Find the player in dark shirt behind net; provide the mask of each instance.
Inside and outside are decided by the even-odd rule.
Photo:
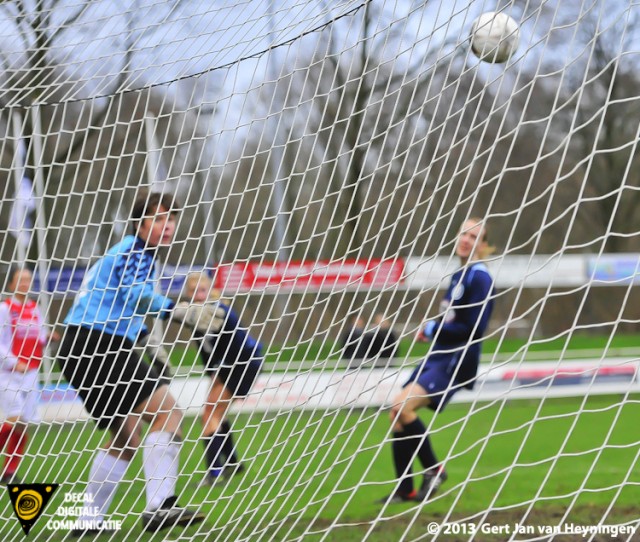
[[[493,307],[494,294],[493,281],[483,260],[493,251],[487,240],[486,227],[481,219],[472,218],[464,222],[457,239],[456,252],[462,266],[451,276],[451,281],[441,303],[438,317],[428,322],[419,333],[418,340],[432,342],[432,347],[426,359],[417,367],[394,400],[390,415],[393,426],[392,454],[398,481],[397,491],[379,501],[383,504],[429,500],[447,478],[444,464],[438,461],[433,451],[427,429],[417,414],[417,409],[425,407],[437,413],[441,412],[455,393],[463,388],[473,389],[479,363],[482,339],[487,328]],[[412,465],[414,457],[418,458],[424,470],[422,486],[417,492],[413,486]]]
[[[234,400],[248,395],[261,370],[263,359],[262,346],[242,327],[238,316],[227,303],[220,300],[220,295],[213,287],[210,277],[203,273],[193,273],[188,275],[185,284],[185,296],[189,303],[215,305],[214,317],[207,334],[195,333],[194,340],[198,343],[200,356],[206,371],[211,378],[211,384],[208,396],[202,412],[203,434],[203,442],[208,471],[205,478],[205,484],[212,485],[228,480],[232,475],[242,472],[244,469],[237,456],[227,415],[228,410]]]

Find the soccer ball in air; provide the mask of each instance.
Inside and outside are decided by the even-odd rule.
[[[515,20],[505,13],[487,12],[481,15],[473,22],[470,35],[472,52],[482,61],[493,63],[502,63],[508,60],[518,48],[519,40],[519,27]]]

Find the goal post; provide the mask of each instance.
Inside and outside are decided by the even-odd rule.
[[[163,327],[147,314],[153,344],[167,350],[172,375],[169,388],[182,418],[176,489],[179,504],[204,515],[201,524],[165,531],[171,540],[448,540],[537,540],[554,536],[632,539],[640,531],[637,421],[640,410],[640,247],[637,48],[639,8],[630,2],[423,2],[284,0],[238,2],[14,0],[0,3],[0,223],[3,308],[17,293],[11,270],[32,270],[31,300],[37,300],[49,338],[37,386],[40,421],[29,424],[26,449],[9,448],[15,412],[1,412],[0,449],[22,483],[59,486],[29,528],[43,540],[67,540],[94,470],[94,457],[109,436],[93,421],[61,369],[54,331],[63,334],[71,305],[88,283],[93,265],[131,232],[131,216],[137,197],[150,191],[173,195],[180,204],[173,243],[155,253],[155,294],[184,302],[191,274],[203,272],[249,336],[264,346],[263,369],[246,396],[235,401],[226,417],[244,472],[211,487],[202,415],[213,380],[199,359],[203,349],[185,324],[169,319]],[[432,499],[398,504],[374,502],[400,488],[391,455],[398,442],[389,419],[390,405],[431,349],[418,338],[428,321],[450,315],[441,300],[460,266],[458,246],[461,224],[477,216],[496,251],[482,260],[493,280],[493,315],[482,337],[471,338],[464,353],[484,343],[475,389],[459,391],[447,408],[417,411],[448,478]],[[109,511],[105,540],[152,540],[144,528],[148,482],[142,443],[123,473]],[[469,48],[472,22],[488,10],[507,14],[517,23],[520,43],[504,63],[481,62]],[[0,325],[5,357],[0,362],[0,408],[9,408],[18,321],[9,314]],[[0,539],[18,541],[26,533],[9,490],[0,489]],[[412,465],[417,486],[424,472],[414,452]],[[143,423],[137,436],[145,443],[150,429]]]

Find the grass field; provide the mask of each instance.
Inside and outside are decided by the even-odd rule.
[[[495,524],[556,525],[563,517],[579,524],[626,522],[640,519],[640,430],[640,397],[605,396],[592,398],[502,402],[495,404],[453,405],[440,415],[433,426],[433,443],[442,458],[448,451],[447,468],[450,478],[439,497],[429,504],[380,507],[372,502],[393,489],[387,416],[376,411],[300,411],[237,417],[233,425],[241,431],[237,444],[250,470],[224,488],[199,488],[203,470],[198,421],[185,419],[186,439],[181,458],[180,499],[184,504],[201,507],[209,516],[202,526],[149,536],[141,532],[138,516],[145,506],[140,459],[136,457],[117,496],[113,519],[124,519],[124,528],[112,536],[102,536],[98,540],[292,540],[296,539],[350,541],[365,539],[387,541],[425,537],[427,522],[466,518],[476,521],[485,510],[493,510],[485,520]],[[63,518],[56,514],[66,492],[83,492],[92,451],[105,437],[91,425],[39,426],[20,471],[26,481],[62,484],[46,511],[33,528],[28,540],[64,540],[68,533],[46,530],[47,520]],[[0,509],[0,541],[25,539],[5,493]],[[506,535],[483,535],[475,540],[508,540]],[[440,538],[444,540],[468,540],[468,534]]]

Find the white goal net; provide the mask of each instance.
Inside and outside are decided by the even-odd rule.
[[[101,529],[100,540],[383,540],[635,540],[640,534],[640,371],[640,160],[640,5],[626,0],[526,1],[247,0],[243,2],[180,0],[8,0],[0,3],[0,284],[0,453],[0,540],[69,540],[84,529]],[[475,305],[494,308],[486,329],[481,318],[470,323],[469,335],[454,348],[464,357],[482,347],[479,370],[465,380],[456,364],[442,393],[473,383],[437,409],[416,408],[426,432],[415,435],[390,423],[389,410],[416,368],[433,358],[434,343],[419,340],[429,321],[443,329],[465,290],[448,286],[473,274],[466,265],[459,279],[461,226],[477,219],[495,251],[480,262],[494,288]],[[166,350],[171,373],[158,383],[158,372],[100,376],[88,387],[127,402],[123,389],[153,381],[174,402],[161,427],[140,422],[126,451],[101,452],[112,434],[96,419],[61,361],[69,328],[113,333],[130,363],[147,368],[154,359],[131,339],[140,319],[143,314],[151,345]],[[141,296],[126,315],[93,315],[82,299],[105,305],[112,291],[139,281],[154,290],[154,298],[199,307],[188,288],[195,276],[214,292],[206,307],[225,307],[205,336],[221,336],[237,315],[238,351],[216,339],[223,368],[242,361],[243,375],[202,364],[213,351],[191,313],[142,306]],[[520,43],[504,63],[482,62],[470,48],[470,28],[479,15],[497,10],[517,22]],[[144,216],[134,233],[130,221],[140,198],[159,193],[179,202],[172,242],[155,242]],[[166,490],[197,517],[190,525],[153,525]],[[447,480],[424,495],[421,481],[446,468]],[[88,353],[74,374],[88,373],[103,358]],[[95,286],[105,262],[115,262],[109,286]],[[242,353],[249,348],[261,369],[254,382]],[[421,462],[426,441],[434,447],[436,466]],[[219,421],[215,414],[225,401],[234,401]],[[91,334],[74,342],[92,344]]]

